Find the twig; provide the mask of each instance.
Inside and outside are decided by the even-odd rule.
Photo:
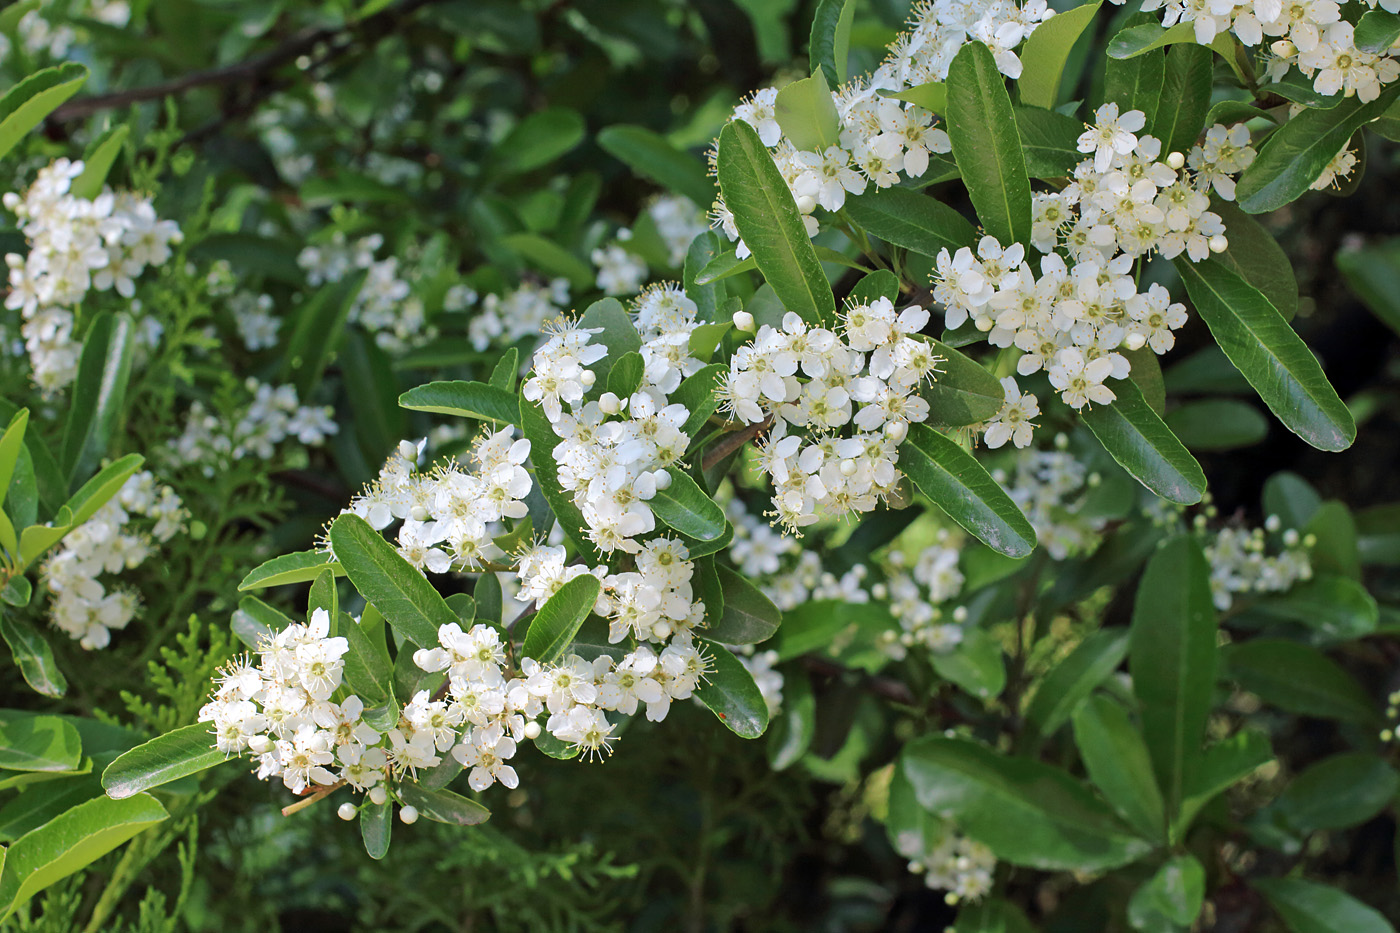
[[[707,451],[701,462],[702,469],[708,471],[725,458],[761,433],[767,430],[772,424],[773,419],[770,414],[764,421],[746,426],[719,440],[714,447]]]
[[[342,787],[347,783],[343,779],[332,785],[319,787],[304,799],[282,809],[282,814],[285,818],[315,803]]]

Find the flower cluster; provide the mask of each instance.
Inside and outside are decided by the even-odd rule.
[[[1269,40],[1266,73],[1271,80],[1280,81],[1295,67],[1312,82],[1314,91],[1325,96],[1344,95],[1368,102],[1378,97],[1383,86],[1400,78],[1400,62],[1396,62],[1396,45],[1377,54],[1356,47],[1353,17],[1377,6],[1376,0],[1358,0],[1353,5],[1344,0],[1266,0],[1195,2],[1188,0],[1148,0],[1142,6],[1143,11],[1163,10],[1163,26],[1191,22],[1197,43],[1208,45],[1219,35],[1230,32],[1250,49]],[[1400,5],[1391,0],[1384,0],[1378,6],[1392,13],[1400,11]]]
[[[671,267],[677,269],[682,267],[692,241],[707,229],[705,213],[692,201],[684,196],[667,194],[655,197],[646,207],[646,215],[654,225],[665,249]]]
[[[307,245],[298,256],[298,263],[307,273],[308,283],[313,286],[338,282],[355,272],[363,270],[366,274],[364,282],[351,303],[347,319],[374,335],[376,343],[385,350],[395,351],[426,342],[436,334],[427,324],[422,300],[413,295],[410,283],[400,274],[398,258],[394,255],[379,261],[373,257],[383,244],[383,237],[376,233],[350,243],[339,230],[325,245]]]
[[[900,630],[883,632],[878,645],[895,660],[903,659],[910,647],[921,646],[936,654],[946,654],[956,649],[963,639],[962,623],[966,617],[966,608],[959,607],[946,614],[942,605],[956,598],[962,591],[964,576],[958,567],[959,549],[948,545],[948,532],[942,531],[938,543],[921,551],[910,568],[904,554],[899,551],[892,551],[884,561],[885,581],[875,587],[877,599],[888,600],[889,611],[899,622]]]
[[[239,292],[231,296],[228,305],[238,333],[246,348],[252,352],[275,346],[282,320],[275,312],[272,296],[265,294],[257,295],[247,292]]]
[[[614,240],[604,246],[594,249],[589,256],[597,271],[596,284],[599,290],[610,296],[632,295],[640,290],[648,275],[647,265],[642,258],[627,247],[632,238],[632,231],[626,227],[618,230]]]
[[[1281,520],[1276,516],[1269,516],[1264,528],[1249,529],[1226,527],[1215,532],[1205,543],[1204,551],[1211,568],[1210,586],[1216,607],[1223,612],[1232,606],[1235,596],[1247,593],[1278,593],[1287,591],[1298,583],[1312,578],[1312,568],[1308,550],[1309,541],[1295,529],[1282,530]],[[1268,540],[1265,533],[1279,536],[1279,553],[1272,555],[1267,553]],[[1202,514],[1197,520],[1199,530],[1204,530],[1205,518]]]
[[[900,478],[897,448],[911,424],[925,421],[929,405],[916,391],[925,380],[932,380],[942,358],[917,334],[928,321],[928,311],[914,306],[897,313],[890,299],[880,298],[870,303],[849,305],[842,314],[841,335],[822,327],[809,327],[796,313],[786,313],[780,330],[763,324],[752,343],[736,350],[720,393],[733,416],[748,424],[772,424],[768,439],[760,451],[760,465],[774,482],[774,515],[783,526],[796,529],[826,517],[868,511],[895,492]]]
[[[1105,524],[1104,518],[1085,514],[1085,495],[1100,480],[1078,458],[1063,448],[1068,440],[1061,435],[1056,438],[1057,449],[1046,451],[1031,449],[1017,451],[1011,469],[996,469],[992,475],[1024,513],[1036,532],[1039,542],[1055,560],[1062,560],[1088,549],[1096,542]]]
[[[192,403],[183,433],[168,444],[167,454],[172,462],[183,464],[198,463],[206,475],[212,475],[229,462],[251,456],[266,460],[274,455],[276,447],[289,437],[294,437],[303,445],[320,446],[328,436],[338,432],[332,407],[301,405],[294,385],[273,386],[250,377],[243,383],[249,400],[230,419],[210,411],[199,400]]]
[[[10,291],[4,307],[19,311],[23,320],[21,328],[36,384],[47,394],[63,388],[75,378],[82,344],[74,336],[76,309],[90,291],[114,291],[127,300],[135,295],[135,280],[149,266],[159,266],[170,259],[172,245],[181,242],[181,232],[175,222],[158,219],[150,199],[106,188],[92,200],[70,194],[71,184],[84,170],[84,163],[60,159],[40,170],[34,182],[22,196],[13,192],[4,194],[3,205],[16,215],[20,229],[30,243],[28,255],[7,254]],[[152,345],[161,332],[157,323],[152,319],[142,330],[143,339]]]
[[[782,534],[761,518],[749,512],[738,498],[733,498],[724,503],[726,514],[734,528],[734,538],[726,554],[745,577],[755,584],[780,610],[787,611],[812,600],[837,600],[853,603],[866,603],[871,597],[863,584],[869,572],[863,564],[858,564],[839,577],[824,566],[821,554],[815,550],[804,548],[796,538]]]
[[[525,338],[537,338],[543,330],[546,322],[557,317],[570,300],[568,279],[556,278],[547,285],[525,283],[503,295],[489,294],[483,299],[480,312],[473,316],[468,326],[468,335],[474,349],[484,351],[493,346],[508,347]]]
[[[136,613],[140,602],[135,592],[106,585],[98,578],[138,567],[154,553],[153,541],[164,543],[181,530],[188,515],[180,498],[170,486],[158,486],[152,473],[145,471],[130,476],[117,494],[84,523],[71,531],[43,566],[43,584],[52,597],[51,623],[78,641],[85,650],[99,649],[108,646],[112,631],[125,629]]]
[[[753,678],[765,702],[770,719],[774,718],[782,708],[784,676],[776,667],[779,657],[777,650],[758,651],[751,645],[731,647],[739,661]]]
[[[909,871],[923,875],[928,888],[948,892],[945,896],[950,905],[963,901],[976,902],[990,892],[997,860],[990,848],[948,827],[934,845],[925,848],[915,832],[897,841],[900,854],[909,859]]]
[[[451,568],[477,568],[504,555],[493,539],[504,532],[504,519],[521,519],[528,513],[524,500],[532,488],[532,479],[523,465],[531,449],[529,440],[514,438],[513,427],[483,434],[473,445],[471,456],[477,467],[474,472],[454,459],[423,473],[415,470],[424,445],[404,441],[388,459],[375,483],[353,499],[345,511],[361,516],[378,531],[402,520],[397,533],[398,551],[412,566],[434,573],[445,573]]]

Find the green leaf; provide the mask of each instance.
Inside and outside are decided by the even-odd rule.
[[[1128,652],[1128,633],[1121,629],[1103,629],[1090,634],[1068,655],[1045,675],[1025,711],[1026,731],[1032,742],[1049,737],[1062,726],[1098,685],[1116,670]]]
[[[946,654],[931,654],[930,661],[933,669],[940,677],[955,684],[969,694],[983,700],[989,700],[1000,695],[1006,684],[1006,671],[1001,644],[980,628],[971,628],[965,632],[962,640],[954,650]]]
[[[70,486],[93,470],[106,452],[113,431],[122,413],[135,347],[132,319],[124,313],[113,314],[104,312],[95,318],[85,336],[62,445],[62,465],[67,474]]]
[[[1318,449],[1335,451],[1347,448],[1355,438],[1355,425],[1349,412],[1327,380],[1316,358],[1264,295],[1221,262],[1213,258],[1197,264],[1179,260],[1175,263],[1193,302],[1221,349],[1285,426]]]
[[[85,867],[149,827],[166,819],[169,813],[153,798],[143,794],[124,801],[99,797],[80,804],[24,835],[8,848],[0,877],[0,922],[35,894]]]
[[[631,318],[620,303],[614,298],[605,298],[590,305],[578,322],[580,327],[591,329],[602,329],[602,334],[591,335],[590,343],[600,343],[608,348],[608,356],[593,365],[598,383],[605,386],[612,367],[616,361],[628,352],[640,352],[641,341]]]
[[[25,438],[29,415],[28,408],[21,408],[11,419],[3,435],[0,435],[0,505],[5,502]]]
[[[1161,100],[1149,130],[1150,134],[1161,140],[1163,153],[1189,151],[1208,124],[1206,118],[1210,108],[1213,79],[1213,57],[1210,48],[1183,42],[1174,46],[1167,54]],[[1227,227],[1232,237],[1235,229],[1227,222]]]
[[[1259,638],[1232,645],[1225,651],[1226,674],[1266,702],[1286,711],[1308,716],[1372,724],[1377,719],[1377,711],[1371,699],[1343,668],[1314,648],[1293,641]]]
[[[1165,78],[1165,52],[1160,48],[1146,51],[1126,59],[1118,59],[1111,56],[1105,67],[1104,90],[1105,100],[1118,103],[1120,113],[1135,110],[1144,112],[1147,128],[1153,127],[1158,107],[1161,100]]]
[[[691,413],[682,429],[695,440],[699,440],[700,430],[719,407],[718,387],[725,374],[729,372],[727,364],[710,364],[683,380],[680,386],[670,396],[670,401],[684,405]]]
[[[1098,799],[1063,771],[1035,760],[1006,757],[973,741],[961,738],[924,737],[907,744],[899,764],[913,785],[919,804],[939,816],[953,821],[961,831],[990,847],[999,859],[1013,864],[1046,870],[1100,871],[1133,861],[1151,849],[1150,843],[1134,837]]]
[[[1148,23],[1120,30],[1108,44],[1107,52],[1109,59],[1126,59],[1138,56],[1174,43],[1185,42],[1195,43],[1194,24],[1190,22],[1181,22],[1167,29],[1156,23]]]
[[[312,581],[324,570],[329,568],[339,577],[346,573],[338,563],[332,562],[326,552],[311,550],[282,555],[265,562],[248,573],[239,584],[238,590],[243,591],[266,588],[272,586]]]
[[[67,689],[67,681],[55,662],[51,648],[43,636],[27,620],[15,617],[14,613],[0,612],[0,635],[8,645],[26,683],[41,694],[54,697],[63,696]],[[4,878],[0,875],[0,886]]]
[[[1020,909],[1012,903],[997,899],[987,899],[975,904],[966,904],[959,912],[953,933],[1035,933],[1035,930]]]
[[[347,614],[341,613],[335,634],[346,638],[348,649],[344,657],[344,678],[346,683],[366,705],[372,707],[387,703],[392,693],[393,667],[382,632],[373,635],[365,629],[363,621],[357,622]]]
[[[810,324],[829,324],[835,320],[836,308],[830,287],[787,184],[754,130],[743,121],[731,121],[721,132],[717,160],[718,181],[728,209],[732,212],[741,237],[752,253],[765,279],[787,310],[795,312]]]
[[[1206,479],[1200,466],[1157,414],[1149,406],[1137,384],[1129,380],[1119,380],[1113,386],[1117,399],[1109,404],[1087,406],[1080,411],[1081,419],[1119,465],[1155,494],[1172,502],[1188,505],[1200,502],[1206,487]]]
[[[880,298],[886,298],[892,302],[899,301],[899,278],[888,270],[880,269],[866,275],[855,284],[848,295],[848,301],[857,304],[869,304]]]
[[[394,629],[420,647],[435,647],[438,643],[438,630],[440,626],[457,622],[457,617],[429,581],[400,555],[395,547],[387,541],[363,519],[353,514],[342,514],[331,523],[330,540],[336,557],[358,592],[379,611]]]
[[[852,603],[829,599],[813,599],[800,604],[783,613],[783,623],[779,630],[774,646],[782,662],[811,652],[822,652],[829,647],[840,633],[853,629],[883,631],[896,627],[897,623],[886,606],[878,602]]]
[[[1273,756],[1268,737],[1260,732],[1246,730],[1205,749],[1187,780],[1180,815],[1172,834],[1179,839],[1201,808],[1217,796],[1272,760]]]
[[[953,155],[985,231],[1006,246],[1014,242],[1029,243],[1031,231],[1031,190],[1015,118],[1003,78],[987,46],[971,40],[960,49],[949,67],[947,124]]]
[[[240,600],[238,609],[231,616],[230,629],[248,648],[257,649],[263,638],[269,638],[293,622],[281,612],[256,597],[248,596]]]
[[[578,112],[570,108],[556,106],[537,111],[522,118],[493,150],[494,161],[502,173],[508,175],[524,173],[544,166],[554,161],[580,144],[586,136],[585,120]]]
[[[1268,422],[1252,405],[1238,400],[1224,399],[1205,399],[1180,405],[1167,415],[1166,425],[1189,450],[1210,452],[1232,450],[1255,445],[1267,436]]]
[[[701,321],[716,321],[724,318],[720,308],[725,304],[728,293],[727,286],[712,282],[708,284],[700,283],[698,279],[710,263],[727,254],[727,242],[715,231],[706,229],[693,240],[687,252],[682,277],[685,293],[697,305],[697,319]]]
[[[8,153],[23,137],[76,92],[89,77],[88,68],[80,64],[70,62],[54,67],[46,68],[31,75],[16,85],[0,99],[0,158]]]
[[[27,714],[16,711],[0,711],[0,769],[33,772],[70,771],[78,769],[82,756],[81,742],[77,731],[72,724],[59,717]]]
[[[925,109],[937,114],[947,114],[947,88],[945,82],[930,82],[897,92],[881,91],[881,96],[911,102]]]
[[[1290,119],[1266,140],[1254,161],[1239,177],[1236,190],[1236,201],[1240,208],[1251,214],[1266,213],[1279,208],[1303,195],[1358,129],[1384,114],[1400,93],[1400,85],[1391,84],[1372,102],[1362,103],[1358,97],[1345,98],[1336,107],[1327,110],[1307,109]]]
[[[767,729],[769,718],[767,704],[747,668],[730,652],[720,644],[698,637],[698,647],[711,658],[713,665],[694,695],[730,729],[743,738],[758,738]]]
[[[70,185],[70,192],[73,196],[90,200],[96,198],[100,193],[130,131],[129,125],[120,124],[108,129],[89,145],[84,156],[84,169]]]
[[[513,398],[519,373],[519,350],[515,347],[510,347],[494,366],[489,382],[494,387],[503,389],[511,393]]]
[[[757,262],[752,255],[742,260],[738,259],[734,251],[722,252],[702,268],[696,276],[694,282],[699,285],[708,285],[757,268]]]
[[[723,509],[697,485],[695,481],[678,466],[668,471],[672,481],[666,489],[657,489],[653,498],[647,503],[658,520],[681,534],[704,541],[716,540],[724,533],[727,523]]]
[[[1372,635],[1379,623],[1380,611],[1376,600],[1359,581],[1326,572],[1298,585],[1285,594],[1262,600],[1253,607],[1255,611],[1271,617],[1296,622],[1315,632],[1320,638],[1330,642],[1347,641]]]
[[[1021,102],[1026,105],[1050,109],[1059,103],[1061,81],[1073,46],[1092,22],[1101,5],[1101,0],[1095,0],[1056,15],[1038,26],[1027,40],[1020,53],[1022,72],[1017,81]]]
[[[1086,156],[1077,149],[1078,138],[1083,132],[1083,124],[1074,118],[1053,111],[1032,107],[1019,106],[1013,109],[1029,177],[1039,179],[1053,179],[1072,176],[1075,168]]]
[[[102,773],[102,786],[111,799],[128,798],[189,775],[196,774],[229,760],[227,755],[216,748],[211,723],[195,723],[159,736],[120,755]]]
[[[1263,506],[1266,515],[1277,515],[1281,519],[1283,529],[1295,529],[1301,531],[1315,518],[1322,505],[1321,497],[1309,483],[1296,473],[1283,471],[1270,476],[1265,482],[1263,492]]]
[[[810,748],[815,735],[816,723],[815,699],[809,679],[804,672],[787,675],[784,681],[782,703],[773,721],[767,750],[770,767],[777,773],[795,765]]]
[[[733,327],[732,321],[719,321],[697,325],[691,334],[688,345],[688,350],[691,356],[702,362],[708,362],[712,357],[722,342],[724,337]]]
[[[438,381],[419,386],[400,395],[398,403],[403,408],[493,422],[500,425],[510,425],[519,420],[518,398],[514,393],[495,385],[472,381]]]
[[[829,147],[839,145],[840,122],[826,77],[820,69],[815,69],[810,77],[789,83],[779,91],[775,103],[775,117],[784,134],[797,149],[822,153]]]
[[[575,291],[586,291],[593,287],[596,275],[591,265],[563,247],[535,233],[517,233],[504,236],[500,242],[509,249],[519,254],[528,264],[546,275],[566,278]]]
[[[1219,261],[1230,268],[1267,298],[1286,320],[1291,320],[1296,313],[1299,301],[1299,289],[1291,261],[1273,236],[1252,216],[1243,212],[1233,203],[1217,198],[1212,198],[1211,209],[1221,217],[1226,226],[1229,245],[1225,252],[1217,254]]]
[[[1400,36],[1400,17],[1394,13],[1376,9],[1372,9],[1362,15],[1355,25],[1354,34],[1354,43],[1358,49],[1375,54],[1386,54]]]
[[[331,356],[340,345],[351,308],[367,277],[367,271],[361,270],[337,282],[321,286],[295,313],[295,323],[282,352],[282,378],[295,384],[300,398],[306,399],[320,382],[324,370]]]
[[[1378,756],[1366,753],[1344,753],[1321,760],[1294,777],[1274,803],[1290,826],[1302,833],[1349,828],[1367,822],[1387,807],[1400,789],[1400,776],[1390,764]]]
[[[366,801],[360,808],[360,830],[363,844],[367,853],[372,859],[379,860],[386,856],[390,845],[393,822],[393,808],[391,803],[377,804]]]
[[[1141,707],[1142,729],[1167,809],[1168,818],[1174,820],[1183,800],[1185,780],[1197,763],[1210,710],[1217,659],[1217,621],[1210,588],[1210,569],[1198,543],[1184,534],[1164,542],[1150,559],[1137,591],[1130,633],[1129,667],[1134,690]]]
[[[523,655],[543,664],[551,663],[562,655],[594,607],[601,589],[598,577],[585,573],[573,578],[560,587],[531,620],[523,645]]]
[[[1087,699],[1073,715],[1074,738],[1090,778],[1118,814],[1144,838],[1160,843],[1165,841],[1166,822],[1163,800],[1154,775],[1149,754],[1142,735],[1132,724],[1125,710],[1116,702],[1103,696],[1094,696]]]
[[[490,816],[490,810],[475,801],[444,789],[428,789],[412,782],[400,783],[398,790],[405,804],[416,807],[421,815],[436,821],[455,825],[470,826],[485,822]]]
[[[928,257],[936,257],[943,248],[952,252],[975,241],[976,233],[971,224],[954,209],[926,194],[902,187],[889,187],[846,198],[844,210],[865,231],[889,243]]]
[[[973,457],[949,439],[922,424],[912,424],[907,442],[900,447],[900,466],[921,491],[966,530],[997,551],[1012,557],[1024,557],[1032,551],[1036,542],[1035,532],[1019,508]]]
[[[1376,910],[1334,887],[1293,878],[1254,879],[1250,884],[1263,894],[1293,933],[1395,933],[1394,927]]]
[[[680,151],[663,137],[644,127],[629,125],[614,125],[601,130],[596,137],[599,145],[610,154],[624,163],[636,174],[688,198],[702,209],[708,207],[716,195],[714,184],[707,176],[705,164],[699,159],[687,152]]]
[[[1198,916],[1203,905],[1205,890],[1205,869],[1193,855],[1185,854],[1172,857],[1146,882],[1133,895],[1128,906],[1128,919],[1137,930],[1152,931],[1189,927]]]
[[[629,398],[640,387],[644,372],[644,362],[640,353],[629,351],[618,358],[611,369],[606,389],[622,399]]]
[[[717,570],[723,596],[723,613],[718,622],[712,625],[705,635],[712,640],[726,644],[743,645],[765,641],[777,631],[782,621],[782,614],[769,598],[743,576],[726,565],[719,564]]]
[[[853,0],[819,0],[814,15],[809,37],[809,67],[814,73],[819,69],[823,72],[829,87],[838,87],[846,82],[850,39],[855,7]]]

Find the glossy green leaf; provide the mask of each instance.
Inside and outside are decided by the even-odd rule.
[[[390,845],[393,822],[393,805],[387,802],[377,805],[367,801],[361,806],[359,823],[362,841],[367,853],[372,859],[379,860],[386,856]]]
[[[1195,42],[1194,24],[1190,22],[1182,22],[1168,28],[1152,22],[1123,29],[1108,43],[1107,52],[1110,59],[1126,59],[1142,55],[1151,51],[1179,42]]]
[[[1165,840],[1166,826],[1164,804],[1153,772],[1152,763],[1142,735],[1132,723],[1122,706],[1104,696],[1088,697],[1073,715],[1074,738],[1090,778],[1118,814],[1143,837],[1160,843]]]
[[[357,622],[349,615],[341,612],[335,634],[346,639],[348,648],[344,656],[344,682],[369,707],[381,705],[390,700],[393,678],[393,665],[382,633],[368,631],[362,622]]]
[[[1400,37],[1400,15],[1380,9],[1372,9],[1362,14],[1354,28],[1354,43],[1358,49],[1375,54],[1386,54]]]
[[[846,82],[851,29],[856,5],[852,0],[818,0],[809,36],[809,69],[815,73],[820,68],[829,87],[838,87]]]
[[[1373,635],[1379,622],[1380,610],[1375,598],[1356,580],[1330,573],[1324,573],[1296,586],[1286,593],[1262,600],[1254,607],[1255,611],[1273,618],[1296,622],[1315,632],[1320,639],[1331,642],[1348,641]]]
[[[947,127],[954,157],[980,220],[987,232],[1005,246],[1014,242],[1029,243],[1031,228],[1031,192],[1027,170],[1005,81],[986,45],[974,41],[964,44],[949,67]]]
[[[697,273],[694,280],[697,285],[709,285],[742,273],[757,269],[757,263],[752,254],[741,261],[733,251],[721,253],[715,257]]]
[[[1180,809],[1187,775],[1196,767],[1205,733],[1217,663],[1217,621],[1210,588],[1210,569],[1197,541],[1184,534],[1164,542],[1149,561],[1137,591],[1130,633],[1129,665],[1134,691],[1140,703],[1142,729],[1170,820]]]
[[[553,662],[562,655],[594,607],[601,589],[598,579],[591,574],[581,574],[562,585],[531,620],[523,645],[523,654],[542,664]]]
[[[1316,649],[1293,641],[1257,638],[1230,646],[1225,655],[1227,675],[1268,703],[1286,711],[1308,716],[1366,723],[1374,722],[1378,712],[1371,699],[1343,668]]]
[[[490,810],[473,800],[444,789],[428,789],[410,781],[399,784],[399,792],[405,804],[416,807],[422,816],[440,822],[463,826],[478,825],[490,818]]]
[[[1020,53],[1022,72],[1017,81],[1021,102],[1030,106],[1051,109],[1059,103],[1060,87],[1067,62],[1074,44],[1093,21],[1101,5],[1101,0],[1095,0],[1060,13],[1038,26],[1025,43]]]
[[[195,723],[159,736],[120,755],[103,772],[102,785],[111,799],[123,799],[205,770],[230,759],[226,754],[215,747],[215,738],[211,723]]]
[[[519,174],[542,167],[554,161],[580,144],[587,134],[583,117],[571,108],[556,106],[531,113],[522,118],[494,149],[495,163],[504,174]]]
[[[24,680],[32,688],[42,694],[53,697],[63,696],[67,689],[67,681],[55,662],[52,650],[43,635],[27,620],[16,617],[13,612],[0,612],[0,635],[9,647]]]
[[[1032,740],[1047,738],[1060,728],[1080,705],[1121,663],[1128,651],[1128,632],[1121,629],[1103,629],[1090,634],[1069,654],[1045,675],[1025,711],[1026,731]]]
[[[713,200],[716,193],[713,181],[708,177],[704,162],[690,153],[679,150],[659,134],[640,126],[628,125],[613,125],[597,133],[597,142],[603,149],[624,163],[636,174],[688,198],[701,208],[706,208]]]
[[[1086,156],[1077,149],[1078,138],[1084,131],[1083,123],[1069,116],[1035,107],[1018,106],[1014,108],[1015,119],[1029,176],[1036,179],[1053,179],[1072,176],[1075,168]]]
[[[616,298],[605,298],[591,304],[579,319],[579,326],[588,329],[601,329],[602,333],[590,335],[590,343],[605,345],[609,355],[592,366],[599,384],[606,386],[612,365],[627,352],[640,352],[642,344],[632,319]]]
[[[882,91],[880,95],[913,103],[936,114],[942,115],[947,113],[947,85],[943,82],[930,82],[895,92]]]
[[[921,491],[966,530],[995,550],[1012,557],[1022,557],[1031,553],[1037,540],[1034,530],[1018,507],[973,457],[949,439],[920,423],[910,425],[908,441],[900,447],[900,467]]]
[[[82,756],[81,742],[77,731],[73,725],[60,717],[28,714],[17,711],[0,710],[0,770],[37,772],[70,771],[78,769]]]
[[[1164,50],[1159,48],[1148,50],[1128,58],[1120,59],[1111,56],[1105,67],[1104,90],[1105,101],[1117,103],[1120,113],[1134,110],[1141,111],[1145,116],[1147,129],[1153,127],[1158,107],[1161,102],[1166,70]]]
[[[1254,406],[1242,401],[1230,399],[1204,399],[1186,403],[1172,410],[1166,417],[1166,425],[1185,447],[1191,450],[1208,452],[1232,450],[1257,444],[1267,436],[1268,422]]]
[[[1400,335],[1400,239],[1389,239],[1370,244],[1360,249],[1344,250],[1337,253],[1335,260],[1338,270],[1342,272],[1348,286],[1374,315],[1394,331]]]
[[[10,487],[25,439],[29,413],[27,408],[22,408],[12,417],[5,431],[0,437],[0,504],[4,504]]]
[[[670,396],[670,401],[684,405],[691,412],[682,430],[697,440],[701,429],[718,408],[720,402],[717,390],[721,380],[729,370],[726,364],[710,364],[684,379],[679,387]]]
[[[1379,912],[1335,887],[1294,878],[1252,879],[1251,885],[1262,893],[1293,933],[1395,933],[1395,928]]]
[[[831,290],[786,182],[754,130],[742,121],[731,121],[721,132],[717,161],[718,180],[728,209],[733,213],[738,231],[755,258],[765,279],[788,310],[796,313],[810,324],[829,324],[835,320],[836,307]]]
[[[1117,399],[1109,404],[1087,406],[1081,410],[1081,419],[1119,465],[1155,494],[1172,502],[1189,505],[1200,501],[1206,488],[1206,478],[1200,466],[1157,414],[1151,409],[1137,385],[1130,380],[1119,380],[1112,385]]]
[[[398,405],[409,410],[430,412],[493,422],[499,425],[515,424],[519,417],[517,396],[506,389],[486,383],[471,381],[442,381],[428,383],[407,391],[399,396]]]
[[[810,77],[791,82],[779,91],[775,101],[775,117],[784,134],[797,149],[821,153],[829,147],[839,145],[840,122],[826,77],[820,69],[815,69]]]
[[[1355,438],[1355,425],[1346,407],[1327,380],[1316,358],[1264,295],[1217,259],[1208,259],[1200,264],[1178,260],[1176,266],[1195,306],[1223,351],[1284,425],[1318,449],[1335,451],[1347,448]]]
[[[347,513],[336,518],[330,527],[330,540],[336,557],[358,592],[379,611],[394,629],[420,647],[437,647],[439,626],[457,622],[457,617],[427,579],[401,556],[395,547],[387,541],[361,517]]]
[[[269,638],[293,622],[281,612],[256,597],[248,596],[239,601],[239,607],[232,615],[230,621],[230,630],[247,647],[257,650],[263,638]]]
[[[844,209],[855,222],[868,233],[889,243],[928,257],[936,257],[943,248],[953,252],[962,247],[972,245],[977,235],[971,224],[955,210],[930,196],[907,188],[890,187],[847,198]]]
[[[1197,761],[1185,784],[1183,804],[1173,835],[1179,838],[1200,810],[1214,798],[1247,777],[1259,768],[1273,760],[1273,754],[1268,737],[1261,732],[1245,730],[1206,748]]]
[[[343,576],[345,571],[339,564],[330,560],[329,555],[321,551],[312,550],[282,555],[265,562],[248,573],[239,584],[239,592],[279,585],[307,582],[313,580],[324,570],[329,568],[338,576]]]
[[[119,124],[107,130],[89,145],[83,158],[84,170],[72,181],[69,191],[73,196],[92,200],[100,194],[108,176],[130,132],[130,127],[125,124]]]
[[[1357,130],[1383,114],[1400,93],[1400,85],[1392,84],[1370,103],[1362,103],[1358,97],[1345,98],[1336,107],[1327,110],[1307,109],[1289,120],[1266,140],[1255,159],[1239,177],[1236,189],[1236,201],[1241,209],[1252,214],[1266,213],[1284,206],[1307,192],[1312,184]]]
[[[124,413],[123,409],[135,346],[134,326],[130,317],[123,313],[102,313],[95,318],[85,336],[62,445],[62,465],[67,473],[70,487],[93,470],[106,452],[113,432]]]
[[[633,350],[621,355],[611,368],[606,389],[622,399],[629,398],[640,387],[644,372],[644,363],[641,354]]]
[[[1291,261],[1276,240],[1256,218],[1240,210],[1234,203],[1217,198],[1212,198],[1211,209],[1221,217],[1226,226],[1228,245],[1227,251],[1216,255],[1218,260],[1263,294],[1287,321],[1296,315],[1299,301],[1299,288]]]
[[[1388,762],[1373,754],[1354,752],[1331,756],[1311,765],[1293,778],[1274,804],[1290,826],[1302,833],[1324,830],[1339,830],[1367,822],[1387,807],[1400,789],[1400,777]]]
[[[756,738],[763,734],[770,722],[767,705],[752,676],[740,661],[722,645],[705,639],[697,639],[697,646],[711,659],[711,669],[695,694],[729,729],[744,738]]]
[[[912,784],[920,804],[938,816],[953,820],[960,831],[989,846],[999,859],[1013,864],[1046,870],[1099,871],[1133,861],[1151,849],[1150,843],[1135,837],[1095,796],[1065,772],[1035,760],[1007,757],[971,740],[962,738],[924,737],[906,745],[899,764]]]
[[[146,829],[166,819],[169,813],[154,798],[143,794],[123,800],[98,797],[78,805],[43,825],[27,833],[10,846],[4,859],[4,870],[0,874],[0,921],[35,894],[85,867]]]
[[[1161,141],[1163,154],[1175,151],[1188,152],[1206,127],[1212,125],[1205,119],[1210,108],[1213,79],[1213,55],[1209,48],[1188,43],[1174,45],[1166,55],[1161,100],[1149,129],[1150,133]],[[1233,237],[1234,229],[1227,222],[1227,228]]]
[[[706,633],[707,637],[718,642],[735,645],[752,644],[765,641],[777,631],[782,621],[782,614],[769,598],[743,576],[726,565],[721,564],[716,567],[723,596],[723,614]]]
[[[46,68],[31,75],[12,88],[0,100],[0,158],[8,153],[23,137],[76,92],[89,77],[88,68],[80,64],[69,62],[58,66]]]
[[[724,533],[727,521],[722,508],[700,488],[690,476],[678,467],[668,471],[672,481],[666,489],[657,489],[653,498],[647,502],[656,518],[665,525],[684,535],[704,541],[714,540]]]
[[[1205,870],[1193,855],[1183,854],[1172,857],[1146,882],[1139,887],[1130,900],[1128,907],[1129,922],[1137,929],[1149,933],[1153,931],[1190,927],[1202,909],[1205,892]]]

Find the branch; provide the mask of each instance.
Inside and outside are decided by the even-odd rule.
[[[761,422],[750,424],[722,438],[706,452],[702,460],[702,469],[708,471],[730,454],[738,450],[745,444],[768,429],[772,424],[773,420],[771,415]]]

